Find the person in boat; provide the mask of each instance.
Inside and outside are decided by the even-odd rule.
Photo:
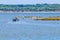
[[[14,17],[13,20],[14,21],[19,21],[18,17]]]

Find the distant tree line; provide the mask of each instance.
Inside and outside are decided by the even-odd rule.
[[[8,5],[0,4],[0,11],[60,11],[60,4],[39,4],[33,5],[35,4],[31,5],[33,4],[21,5]]]

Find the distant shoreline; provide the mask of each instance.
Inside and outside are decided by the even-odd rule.
[[[0,11],[0,13],[60,13],[60,11],[23,11],[25,12],[19,11]]]

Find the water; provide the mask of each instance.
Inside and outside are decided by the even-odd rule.
[[[23,16],[38,16],[45,17],[56,16],[60,16],[60,13],[25,13],[27,14],[22,13],[18,14],[19,13],[10,13],[12,14],[4,13],[0,13],[0,40],[60,40],[60,21],[45,21],[47,20],[44,21],[40,20],[36,20],[26,19],[18,18],[21,20],[17,22],[12,22],[12,18],[16,16],[20,16],[18,17]]]

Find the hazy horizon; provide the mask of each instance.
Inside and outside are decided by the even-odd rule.
[[[46,3],[49,4],[60,4],[60,0],[1,0],[0,3],[1,4],[42,4]]]

